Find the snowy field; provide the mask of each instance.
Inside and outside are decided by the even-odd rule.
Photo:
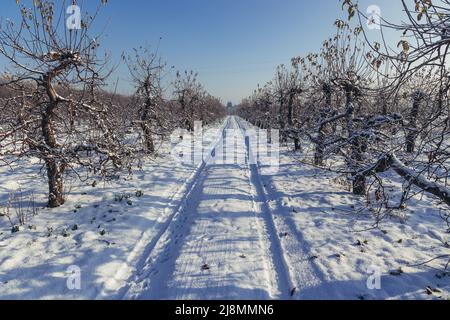
[[[69,200],[63,207],[55,210],[42,209],[45,203],[45,180],[39,172],[40,165],[31,161],[23,161],[12,168],[0,168],[0,204],[6,206],[10,192],[20,190],[27,195],[33,194],[39,208],[36,215],[30,216],[19,232],[11,233],[12,226],[6,217],[0,217],[0,299],[298,299],[450,299],[450,277],[436,270],[442,266],[442,260],[427,265],[413,266],[449,252],[449,233],[433,200],[425,196],[416,199],[397,216],[385,219],[378,229],[363,231],[373,226],[373,217],[361,207],[363,203],[337,182],[334,175],[301,163],[298,157],[284,148],[281,153],[279,173],[265,176],[259,166],[238,163],[210,163],[200,166],[184,165],[171,158],[169,144],[161,148],[159,157],[144,164],[142,169],[113,183],[74,182],[71,186]],[[207,143],[220,143],[224,128],[240,130],[243,136],[248,125],[239,119],[230,116],[205,138]],[[77,265],[81,272],[81,290],[70,290],[67,285],[68,269]],[[374,269],[380,273],[380,289],[370,290],[366,284]],[[237,150],[237,157],[247,157],[247,150],[243,146]],[[392,180],[392,184],[398,187],[399,181]]]
[[[298,298],[307,299],[450,299],[450,277],[441,273],[447,259],[433,262],[427,266],[409,267],[449,253],[449,237],[447,226],[440,216],[435,203],[425,196],[419,201],[414,199],[406,210],[397,212],[398,216],[386,217],[377,229],[373,229],[374,217],[363,208],[362,199],[354,196],[340,185],[336,183],[335,176],[322,170],[296,163],[289,152],[284,152],[281,158],[281,171],[277,175],[263,178],[266,185],[271,210],[282,238],[284,256],[289,266],[291,276],[299,291]],[[367,281],[370,275],[374,274],[375,270],[381,274],[381,290],[371,290],[367,289]],[[396,189],[401,191],[401,183],[397,181]]]

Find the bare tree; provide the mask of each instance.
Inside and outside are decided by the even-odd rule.
[[[205,92],[202,86],[197,79],[198,74],[191,71],[186,71],[183,73],[177,71],[176,78],[174,85],[174,94],[175,98],[179,105],[181,110],[182,123],[182,127],[190,131],[194,131],[194,122],[197,117],[197,113],[199,104],[203,97]]]
[[[139,125],[142,130],[145,150],[149,153],[155,153],[155,148],[154,135],[162,135],[160,131],[162,127],[161,119],[163,115],[163,95],[161,83],[165,65],[158,56],[157,53],[153,53],[147,48],[133,49],[133,55],[123,58],[127,63],[132,82],[136,90],[133,102],[138,108]]]
[[[112,105],[111,101],[101,101],[98,94],[109,73],[105,60],[98,57],[98,37],[91,37],[89,33],[97,13],[91,16],[84,16],[81,23],[81,29],[69,29],[65,27],[66,1],[56,5],[50,1],[36,0],[30,2],[30,8],[23,4],[19,5],[21,18],[18,23],[8,22],[0,29],[0,54],[8,60],[12,67],[5,75],[2,86],[6,86],[15,93],[5,103],[7,118],[0,120],[0,156],[36,157],[43,161],[47,173],[48,183],[48,206],[53,208],[64,204],[64,176],[70,172],[78,174],[82,171],[107,174],[113,170],[118,170],[126,164],[126,158],[130,153],[123,144],[115,121],[110,117],[109,109]],[[75,0],[69,4],[76,4]]]
[[[285,140],[289,137],[293,139],[294,143],[294,149],[297,151],[301,149],[299,136],[294,131],[295,115],[296,104],[299,104],[299,97],[303,90],[303,84],[302,74],[300,71],[300,58],[295,58],[291,60],[291,66],[289,70],[283,65],[279,66],[277,69],[275,78],[273,82],[274,86],[274,99],[277,103],[279,109],[278,120],[282,138]]]

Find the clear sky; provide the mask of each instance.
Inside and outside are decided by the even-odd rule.
[[[323,41],[335,31],[333,24],[336,19],[345,16],[341,9],[341,2],[337,0],[130,0],[109,0],[108,5],[103,8],[96,25],[106,29],[101,45],[112,53],[114,62],[120,63],[120,53],[142,45],[157,46],[161,36],[160,53],[169,65],[173,65],[178,70],[194,70],[199,72],[199,78],[209,92],[227,102],[237,103],[243,98],[249,95],[258,83],[262,84],[270,80],[273,76],[276,66],[283,63],[288,64],[291,57],[303,55],[319,49]],[[374,4],[380,6],[384,17],[401,16],[400,0],[360,0],[360,7],[366,7]],[[14,0],[2,0],[0,6],[0,17],[16,20],[18,11]],[[126,92],[130,90],[126,74],[126,68],[120,66],[114,77],[120,79],[120,90]],[[101,0],[85,0],[90,5],[97,4]],[[0,71],[5,67],[4,61],[0,60]]]

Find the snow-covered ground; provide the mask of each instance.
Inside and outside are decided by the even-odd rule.
[[[449,258],[450,250],[450,236],[448,226],[441,217],[439,209],[447,209],[428,196],[419,195],[412,199],[405,210],[398,210],[383,219],[378,228],[374,228],[375,219],[372,213],[365,208],[365,199],[355,196],[341,183],[342,178],[336,174],[304,164],[308,155],[293,154],[289,148],[283,148],[280,158],[280,171],[276,174],[262,177],[268,201],[282,245],[282,249],[296,293],[295,299],[450,299],[450,274],[442,272]],[[403,180],[391,173],[387,173],[385,177],[388,182],[391,201],[398,200],[401,194]],[[448,257],[425,265],[410,267],[443,255]],[[368,289],[368,282],[372,285],[379,274],[379,289]]]
[[[11,225],[6,217],[0,217],[0,299],[96,299],[117,297],[138,264],[154,238],[158,237],[174,213],[183,201],[186,190],[196,177],[197,166],[176,162],[170,154],[170,143],[166,142],[159,150],[160,156],[156,160],[148,159],[140,170],[136,170],[132,176],[125,176],[118,181],[111,183],[99,183],[93,186],[93,179],[84,183],[75,181],[70,186],[70,192],[67,203],[61,208],[50,210],[44,208],[46,200],[46,181],[40,172],[41,166],[36,162],[25,160],[14,165],[13,170],[6,168],[0,168],[0,210],[6,206],[11,192],[23,193],[24,207],[28,207],[29,195],[33,194],[39,208],[37,215],[30,218],[18,233],[11,233]],[[68,290],[67,280],[72,271],[72,265],[81,268],[81,290]],[[219,123],[205,134],[205,144],[212,143],[216,140],[223,123]]]
[[[218,154],[217,160],[207,164],[190,192],[187,204],[179,214],[171,227],[161,239],[160,244],[149,257],[143,270],[133,282],[125,298],[153,299],[267,299],[287,296],[288,289],[282,281],[283,274],[279,273],[280,251],[273,242],[273,230],[266,230],[267,223],[265,214],[258,205],[261,200],[253,186],[251,173],[246,163],[235,163],[234,158],[228,163],[222,163]],[[236,155],[238,159],[245,159],[246,148],[242,145]],[[237,122],[232,118],[226,129],[239,130]],[[242,133],[240,141],[244,141]]]
[[[448,259],[437,260],[427,266],[409,267],[449,253],[447,226],[440,216],[435,203],[425,196],[422,200],[414,200],[406,210],[397,212],[398,216],[384,218],[378,229],[373,229],[374,217],[361,207],[363,199],[356,197],[335,182],[335,176],[322,170],[297,163],[289,152],[283,152],[281,158],[281,170],[277,175],[263,177],[270,200],[270,207],[275,219],[278,231],[283,235],[281,240],[294,282],[298,287],[298,299],[417,299],[450,298],[450,275],[444,276],[441,271]],[[367,286],[367,280],[378,271],[381,275],[380,290],[370,290]],[[428,288],[440,290],[428,295]],[[398,184],[396,190],[401,190]]]
[[[450,298],[450,278],[431,268],[442,266],[442,260],[421,267],[407,267],[449,253],[447,228],[432,200],[426,197],[414,200],[398,217],[386,219],[378,229],[358,232],[372,226],[373,218],[364,210],[358,213],[363,201],[353,196],[335,181],[336,176],[300,163],[287,149],[281,152],[279,173],[264,176],[259,166],[231,162],[227,163],[210,162],[199,167],[181,164],[171,159],[167,145],[157,160],[147,163],[131,177],[111,184],[92,186],[92,182],[73,184],[68,204],[57,210],[40,209],[19,232],[12,234],[8,220],[0,216],[0,299],[50,298],[73,299],[416,299]],[[25,193],[33,192],[42,208],[45,201],[45,182],[39,173],[39,165],[23,162],[12,172],[3,168],[0,174],[0,204],[7,202],[9,192],[20,186]],[[238,118],[230,117],[205,138],[208,143],[220,143],[224,128],[239,129],[243,136],[247,124]],[[69,290],[67,286],[68,268],[75,265],[81,269],[81,290]],[[370,290],[366,283],[374,271],[381,273],[381,289]],[[243,144],[238,146],[237,158],[246,158],[247,151]]]

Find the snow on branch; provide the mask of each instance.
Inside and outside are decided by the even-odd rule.
[[[417,172],[403,163],[393,152],[380,158],[376,164],[358,173],[359,176],[366,176],[375,172],[379,173],[389,171],[387,170],[393,169],[396,173],[407,181],[424,191],[437,197],[449,206],[450,206],[450,189],[446,186],[437,182],[431,181],[422,174]]]

